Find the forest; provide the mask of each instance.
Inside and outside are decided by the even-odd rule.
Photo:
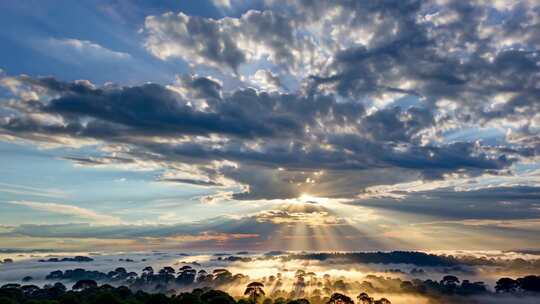
[[[28,303],[41,304],[132,303],[179,303],[208,304],[212,303],[309,304],[391,304],[395,297],[401,303],[405,303],[403,297],[422,298],[424,303],[474,303],[479,298],[495,298],[516,300],[540,297],[540,276],[528,275],[514,279],[507,277],[500,278],[492,288],[481,282],[471,282],[453,275],[445,275],[439,280],[404,279],[373,275],[366,275],[361,281],[338,277],[333,277],[327,274],[320,276],[313,272],[307,272],[300,269],[296,271],[293,278],[284,278],[280,272],[252,282],[248,275],[232,273],[226,269],[197,270],[186,264],[177,270],[169,265],[155,271],[151,266],[145,267],[140,274],[129,272],[124,267],[119,267],[107,273],[80,268],[74,269],[52,271],[45,279],[50,282],[40,287],[31,283],[34,279],[28,275],[22,279],[23,284],[15,283],[6,284],[0,287],[0,304]]]

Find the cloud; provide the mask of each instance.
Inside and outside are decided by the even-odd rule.
[[[194,17],[179,13],[175,15],[169,12],[158,17],[154,16],[147,17],[145,21],[145,29],[149,34],[148,38],[145,45],[150,52],[160,59],[166,59],[170,57],[180,57],[199,64],[207,61],[215,65],[223,65],[236,71],[239,65],[245,61],[245,54],[239,49],[234,40],[227,32],[221,29],[221,23],[213,20],[200,17]]]
[[[211,181],[198,180],[194,179],[180,178],[162,178],[158,181],[165,182],[174,183],[189,184],[199,186],[222,186],[221,184]]]
[[[540,218],[540,210],[537,202],[540,195],[540,187],[514,185],[510,186],[487,187],[469,190],[461,190],[450,187],[443,187],[411,193],[406,191],[393,191],[383,197],[366,198],[352,203],[367,207],[416,214],[420,213],[438,218],[472,220],[490,220],[535,219]],[[398,197],[398,202],[393,198]]]
[[[174,14],[170,12],[157,16],[148,16],[145,21],[146,47],[152,54],[161,59],[179,57],[191,64],[202,64],[232,70],[236,72],[240,65],[267,56],[272,62],[286,67],[293,66],[298,66],[300,62],[307,61],[302,50],[314,46],[312,42],[301,34],[294,25],[294,20],[284,15],[271,11],[263,11],[249,10],[237,18],[226,17],[221,19],[214,19],[195,16],[189,16],[183,13]],[[301,54],[295,51],[302,51]]]
[[[291,212],[283,210],[269,210],[261,213],[257,215],[257,220],[261,222],[271,222],[275,224],[302,224],[312,226],[344,225],[345,221],[344,220],[334,216],[325,211],[301,212]]]
[[[65,192],[55,189],[45,189],[37,187],[31,187],[22,185],[7,183],[0,182],[0,192],[15,194],[20,195],[33,196],[53,198],[63,198],[67,196]]]
[[[340,177],[343,184],[335,184],[336,196],[348,196],[388,178],[402,182],[414,179],[441,179],[447,174],[457,172],[474,176],[487,171],[505,170],[515,162],[519,154],[511,149],[484,146],[473,142],[425,143],[423,134],[438,123],[429,109],[417,107],[388,107],[368,114],[362,104],[352,101],[339,101],[331,95],[307,93],[258,92],[251,89],[224,91],[218,81],[202,77],[184,77],[175,85],[168,87],[155,84],[127,87],[107,85],[99,87],[84,81],[69,83],[50,78],[34,78],[22,76],[16,79],[33,90],[42,92],[40,99],[29,101],[23,100],[8,106],[15,112],[0,123],[0,128],[6,135],[55,143],[65,140],[95,142],[124,147],[108,155],[96,157],[66,156],[79,165],[93,166],[114,165],[130,166],[148,163],[173,172],[189,170],[197,173],[197,179],[176,176],[177,181],[204,181],[205,185],[236,185],[244,190],[232,196],[236,199],[265,199],[298,197],[301,193],[330,187],[319,187]]]
[[[64,38],[66,39],[50,39],[51,43],[73,48],[81,52],[81,53],[85,53],[93,55],[98,56],[112,57],[116,59],[126,59],[130,57],[130,55],[126,53],[120,52],[112,51],[96,43],[86,40],[70,39]]]
[[[250,77],[251,81],[263,89],[271,91],[275,90],[279,90],[282,86],[281,82],[278,76],[267,70],[257,70],[254,75]]]
[[[377,14],[387,17],[381,24],[375,26],[367,21],[358,21],[363,26],[373,26],[371,32],[380,33],[368,42],[340,50],[334,56],[331,64],[321,73],[312,77],[314,83],[336,91],[341,95],[356,98],[381,98],[386,94],[398,92],[420,96],[425,103],[436,106],[443,100],[455,102],[454,118],[468,122],[476,119],[483,123],[502,118],[520,121],[529,120],[537,111],[534,101],[539,93],[534,84],[538,81],[538,42],[530,35],[517,40],[510,46],[499,45],[501,41],[514,36],[517,19],[525,33],[539,27],[538,16],[520,14],[526,5],[513,7],[498,18],[487,20],[497,10],[486,3],[450,1],[441,6],[435,2],[403,1],[399,10],[384,4],[350,4],[350,11]],[[492,100],[503,94],[510,95],[497,105]],[[392,31],[381,31],[390,26]],[[322,9],[330,10],[331,4]]]
[[[188,16],[182,13],[148,17],[145,28],[147,36],[147,48],[159,58],[180,57],[195,65],[209,65],[236,70],[243,64],[253,67],[268,60],[274,70],[295,75],[296,80],[325,91],[338,94],[345,98],[360,99],[369,104],[385,104],[400,96],[416,96],[431,109],[436,108],[438,115],[448,121],[438,129],[451,122],[457,124],[466,123],[499,124],[511,121],[522,126],[533,124],[539,92],[534,84],[538,82],[539,60],[538,51],[539,41],[534,33],[540,26],[534,3],[522,1],[517,5],[503,6],[483,1],[448,1],[444,2],[407,0],[392,2],[364,1],[360,3],[344,1],[313,1],[267,2],[265,11],[248,11],[239,17],[227,17],[216,19]],[[257,72],[247,78],[272,91],[277,86],[266,80],[276,81],[266,70],[253,69]]]
[[[134,160],[126,158],[110,156],[102,157],[85,157],[71,156],[67,156],[62,158],[81,166],[89,166],[93,167],[100,166],[105,166],[113,164],[116,165],[121,165],[126,164],[128,165],[134,163]]]
[[[120,219],[116,217],[108,215],[98,213],[94,211],[87,209],[75,206],[55,203],[41,202],[27,201],[12,201],[8,203],[15,205],[24,206],[32,209],[65,215],[73,216],[75,217],[92,221],[93,223],[111,225],[122,223]]]
[[[3,136],[59,145],[92,144],[104,150],[101,156],[72,155],[65,157],[81,166],[146,165],[165,171],[160,180],[219,188],[217,195],[208,194],[205,199],[265,200],[294,198],[306,193],[328,197],[355,198],[378,186],[448,180],[457,175],[465,179],[517,174],[516,169],[523,163],[535,163],[540,152],[538,108],[539,42],[534,34],[539,22],[531,3],[503,6],[482,1],[334,1],[266,1],[260,10],[247,10],[235,17],[211,18],[188,15],[184,12],[147,16],[143,30],[146,50],[160,59],[181,58],[196,69],[211,65],[213,76],[183,75],[170,85],[148,83],[134,86],[111,85],[97,86],[87,81],[66,82],[50,77],[2,77],[2,83],[14,96],[1,107],[8,114],[0,120],[0,131]],[[480,130],[472,139],[460,137],[458,133],[468,128],[479,130],[494,129],[507,137],[485,138]],[[258,87],[253,89],[230,84],[231,71],[242,75],[235,75]],[[100,49],[91,43],[68,41],[67,45],[95,50]],[[397,197],[406,197],[410,192],[387,191]],[[298,89],[282,91],[292,79]]]
[[[56,58],[56,59],[74,64],[80,64],[81,60],[97,62],[107,62],[116,64],[119,61],[124,61],[132,59],[132,56],[128,53],[111,50],[97,43],[90,41],[71,38],[49,38],[45,40],[38,40],[35,44],[35,48],[47,48],[47,55]]]
[[[229,0],[212,0],[212,3],[216,6],[220,8],[230,9],[231,7],[231,1]]]
[[[364,248],[377,248],[378,241],[375,235],[370,236],[352,226],[343,218],[331,210],[317,204],[296,202],[291,204],[279,204],[270,210],[238,216],[221,216],[193,222],[184,222],[172,224],[113,224],[109,225],[75,224],[27,224],[15,226],[0,234],[0,239],[7,240],[14,237],[32,240],[36,243],[43,239],[47,239],[51,242],[70,239],[70,243],[79,244],[84,241],[90,243],[100,240],[109,244],[106,250],[116,250],[121,246],[148,248],[148,247],[201,249],[221,247],[233,249],[284,249],[288,248],[329,250],[333,244],[342,244],[342,248],[351,250],[363,244]],[[323,235],[327,235],[331,240],[323,240]],[[115,240],[116,244],[107,241]],[[62,247],[70,244],[58,245]],[[294,243],[291,247],[288,243]]]

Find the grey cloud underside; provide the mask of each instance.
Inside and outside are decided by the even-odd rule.
[[[159,181],[176,183],[185,184],[190,184],[198,186],[223,186],[222,184],[211,181],[206,181],[194,179],[180,178],[161,178],[163,179],[159,179]]]
[[[172,88],[154,84],[126,87],[107,85],[98,88],[86,82],[64,82],[51,78],[18,77],[19,81],[49,95],[49,99],[19,101],[2,104],[6,115],[0,122],[3,134],[39,141],[63,143],[65,138],[100,140],[105,145],[121,145],[120,158],[70,158],[75,162],[88,165],[152,161],[169,171],[178,171],[180,165],[191,165],[202,178],[176,177],[162,180],[206,186],[222,186],[224,178],[247,187],[232,196],[237,199],[295,198],[303,192],[335,197],[354,197],[367,186],[444,178],[445,174],[456,173],[471,176],[486,174],[509,174],[511,166],[520,160],[534,159],[540,151],[538,128],[540,65],[539,10],[524,2],[502,10],[480,1],[449,1],[445,4],[428,1],[288,1],[281,9],[269,3],[266,11],[249,11],[237,18],[214,19],[170,13],[146,18],[144,28],[147,50],[161,59],[180,57],[194,65],[208,65],[238,72],[239,67],[264,59],[276,66],[271,70],[298,77],[303,86],[293,93],[268,92],[246,88],[226,91],[218,81],[206,77],[184,76]],[[439,137],[453,128],[480,127],[510,121],[518,126],[511,136],[493,145],[471,141],[441,141]],[[388,94],[410,97],[418,101],[415,106],[405,107],[391,103],[373,108],[374,101]],[[42,115],[54,116],[60,123],[44,122]],[[493,102],[505,94],[505,102]]]
[[[5,134],[54,142],[56,137],[100,140],[107,144],[118,144],[130,147],[120,156],[84,159],[71,157],[73,161],[82,164],[119,164],[132,163],[136,160],[161,162],[166,166],[181,163],[204,166],[205,175],[211,177],[223,176],[250,187],[250,191],[234,195],[239,199],[281,198],[296,197],[302,191],[297,185],[310,176],[304,173],[328,170],[327,174],[319,178],[319,184],[330,183],[337,175],[347,175],[344,179],[363,180],[354,176],[368,174],[373,177],[353,187],[358,189],[384,180],[376,174],[386,169],[389,176],[401,176],[406,180],[411,177],[431,179],[459,170],[474,175],[490,170],[502,170],[512,164],[516,154],[510,150],[500,153],[493,147],[488,151],[474,143],[462,142],[439,145],[421,145],[417,133],[436,124],[433,114],[428,109],[412,107],[407,109],[389,107],[368,115],[359,102],[338,102],[331,95],[315,94],[272,94],[245,89],[229,93],[221,91],[219,84],[209,79],[198,78],[182,84],[195,93],[195,99],[203,98],[207,107],[198,108],[183,96],[168,88],[155,84],[150,84],[134,87],[106,87],[98,88],[78,83],[64,83],[48,78],[33,79],[22,76],[19,80],[59,96],[46,101],[25,101],[29,106],[17,110],[17,114],[7,117],[0,126]],[[212,186],[221,184],[213,180],[201,181],[177,178],[178,182]],[[209,170],[208,165],[217,160],[236,162],[239,166],[224,166]],[[56,124],[34,118],[36,114],[55,116],[63,122]],[[156,137],[172,140],[183,139],[182,142],[155,141]],[[218,136],[217,140],[207,140],[213,136]]]
[[[466,219],[494,220],[538,219],[540,215],[538,204],[540,197],[540,187],[526,186],[501,186],[467,191],[457,191],[452,188],[445,188],[429,191],[422,191],[413,193],[398,202],[392,199],[374,199],[354,202],[353,204],[388,210],[418,214],[419,213],[446,219],[468,220]],[[406,192],[396,191],[395,194],[407,194]]]
[[[76,156],[67,156],[62,158],[83,166],[96,166],[112,164],[130,164],[134,162],[133,159],[118,157],[113,157],[109,156],[103,157],[90,157],[82,156],[84,157]]]
[[[370,236],[347,223],[343,218],[337,216],[330,211],[313,203],[310,207],[298,209],[298,206],[288,205],[282,205],[277,209],[265,211],[237,218],[232,218],[224,216],[205,220],[204,222],[185,223],[170,225],[112,225],[104,226],[74,223],[54,225],[21,225],[14,227],[8,232],[0,233],[0,236],[22,236],[38,238],[107,239],[128,239],[136,241],[147,242],[151,239],[179,238],[184,237],[187,243],[195,243],[198,249],[201,244],[216,242],[211,237],[223,238],[223,242],[235,244],[240,248],[246,249],[259,247],[267,250],[270,243],[273,248],[282,249],[286,247],[286,239],[292,236],[291,227],[304,227],[305,235],[301,237],[307,240],[317,236],[320,232],[318,225],[324,225],[327,232],[332,234],[336,241],[344,242],[349,250],[363,246],[362,248],[386,248],[374,236]],[[317,217],[318,221],[312,221],[313,217]]]
[[[110,239],[123,238],[166,237],[172,237],[182,235],[195,235],[205,232],[236,234],[242,234],[247,232],[266,236],[279,228],[272,220],[280,219],[296,221],[300,224],[302,219],[298,216],[307,216],[319,212],[327,212],[327,210],[317,206],[314,206],[299,213],[290,206],[283,206],[283,208],[249,215],[239,218],[230,218],[225,216],[208,219],[203,222],[184,223],[173,225],[116,225],[100,226],[74,223],[53,225],[21,225],[16,227],[12,227],[13,230],[3,235],[11,235],[16,234],[39,237],[106,238]],[[339,225],[347,225],[342,221],[334,224]]]

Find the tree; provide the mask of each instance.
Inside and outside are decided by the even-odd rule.
[[[332,295],[327,303],[328,304],[354,304],[354,301],[349,297],[345,295],[338,293],[337,293],[332,294]]]
[[[228,294],[225,292],[217,290],[210,290],[201,295],[200,298],[203,302],[210,304],[234,304],[236,303],[234,299]]]
[[[177,304],[202,304],[202,302],[199,297],[191,293],[182,293],[176,297],[172,303]]]
[[[179,284],[186,285],[193,283],[197,274],[197,271],[189,266],[184,266],[179,270],[179,274],[176,280]]]
[[[20,287],[20,288],[23,293],[23,294],[27,295],[31,295],[40,290],[40,288],[38,286],[34,285],[24,285]]]
[[[299,276],[297,271],[296,280],[293,284],[294,289],[293,294],[294,292],[294,297],[303,297],[304,295],[304,290],[306,286],[305,280],[303,274]]]
[[[529,275],[522,278],[518,278],[517,280],[521,289],[525,291],[536,292],[540,292],[540,276],[530,275]]]
[[[226,269],[215,269],[213,272],[213,276],[214,280],[221,284],[229,282],[232,278],[232,273]]]
[[[264,290],[263,291],[264,284],[263,284],[259,282],[252,282],[248,284],[244,293],[244,295],[248,295],[252,303],[256,303],[258,298],[261,296],[265,295]]]
[[[474,282],[472,283],[468,280],[463,280],[461,286],[458,288],[457,293],[463,295],[469,295],[485,293],[488,290],[483,282]]]
[[[372,304],[373,302],[373,298],[368,295],[367,293],[363,292],[357,296],[358,302],[360,304]]]
[[[505,277],[498,280],[495,287],[496,292],[511,293],[515,292],[519,286],[519,282],[515,280],[510,278]]]
[[[63,272],[61,270],[57,270],[49,273],[46,277],[47,280],[52,280],[56,279],[56,280],[64,278],[63,277]]]
[[[94,300],[93,301],[94,303],[99,304],[122,304],[123,302],[115,295],[111,292],[109,291],[105,291],[107,292],[101,292],[96,295]]]
[[[86,280],[80,280],[75,283],[72,288],[72,289],[77,291],[80,290],[84,290],[92,288],[97,288],[98,285],[96,281],[92,280],[88,280],[84,279]]]
[[[298,299],[292,300],[287,302],[287,304],[310,304],[310,302],[306,299],[301,298],[303,299]]]
[[[169,266],[165,266],[167,267],[163,267],[159,272],[160,275],[170,275],[175,274],[175,270],[171,267]]]
[[[18,303],[14,300],[6,297],[0,297],[0,304],[16,304]]]
[[[145,276],[150,276],[154,274],[154,269],[150,266],[145,267],[142,271],[142,275]]]
[[[378,300],[374,301],[374,304],[391,304],[391,302],[387,299],[383,297],[384,298],[382,298]]]
[[[443,277],[444,278],[440,281],[440,285],[443,287],[443,291],[448,294],[452,294],[455,292],[460,281],[456,276],[451,275],[447,275]]]
[[[455,288],[460,281],[456,276],[451,275],[448,275],[444,276],[440,283],[441,285],[449,287],[453,287]]]

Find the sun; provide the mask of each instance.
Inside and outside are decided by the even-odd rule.
[[[322,198],[311,195],[307,193],[302,193],[297,199],[300,203],[317,202]]]

